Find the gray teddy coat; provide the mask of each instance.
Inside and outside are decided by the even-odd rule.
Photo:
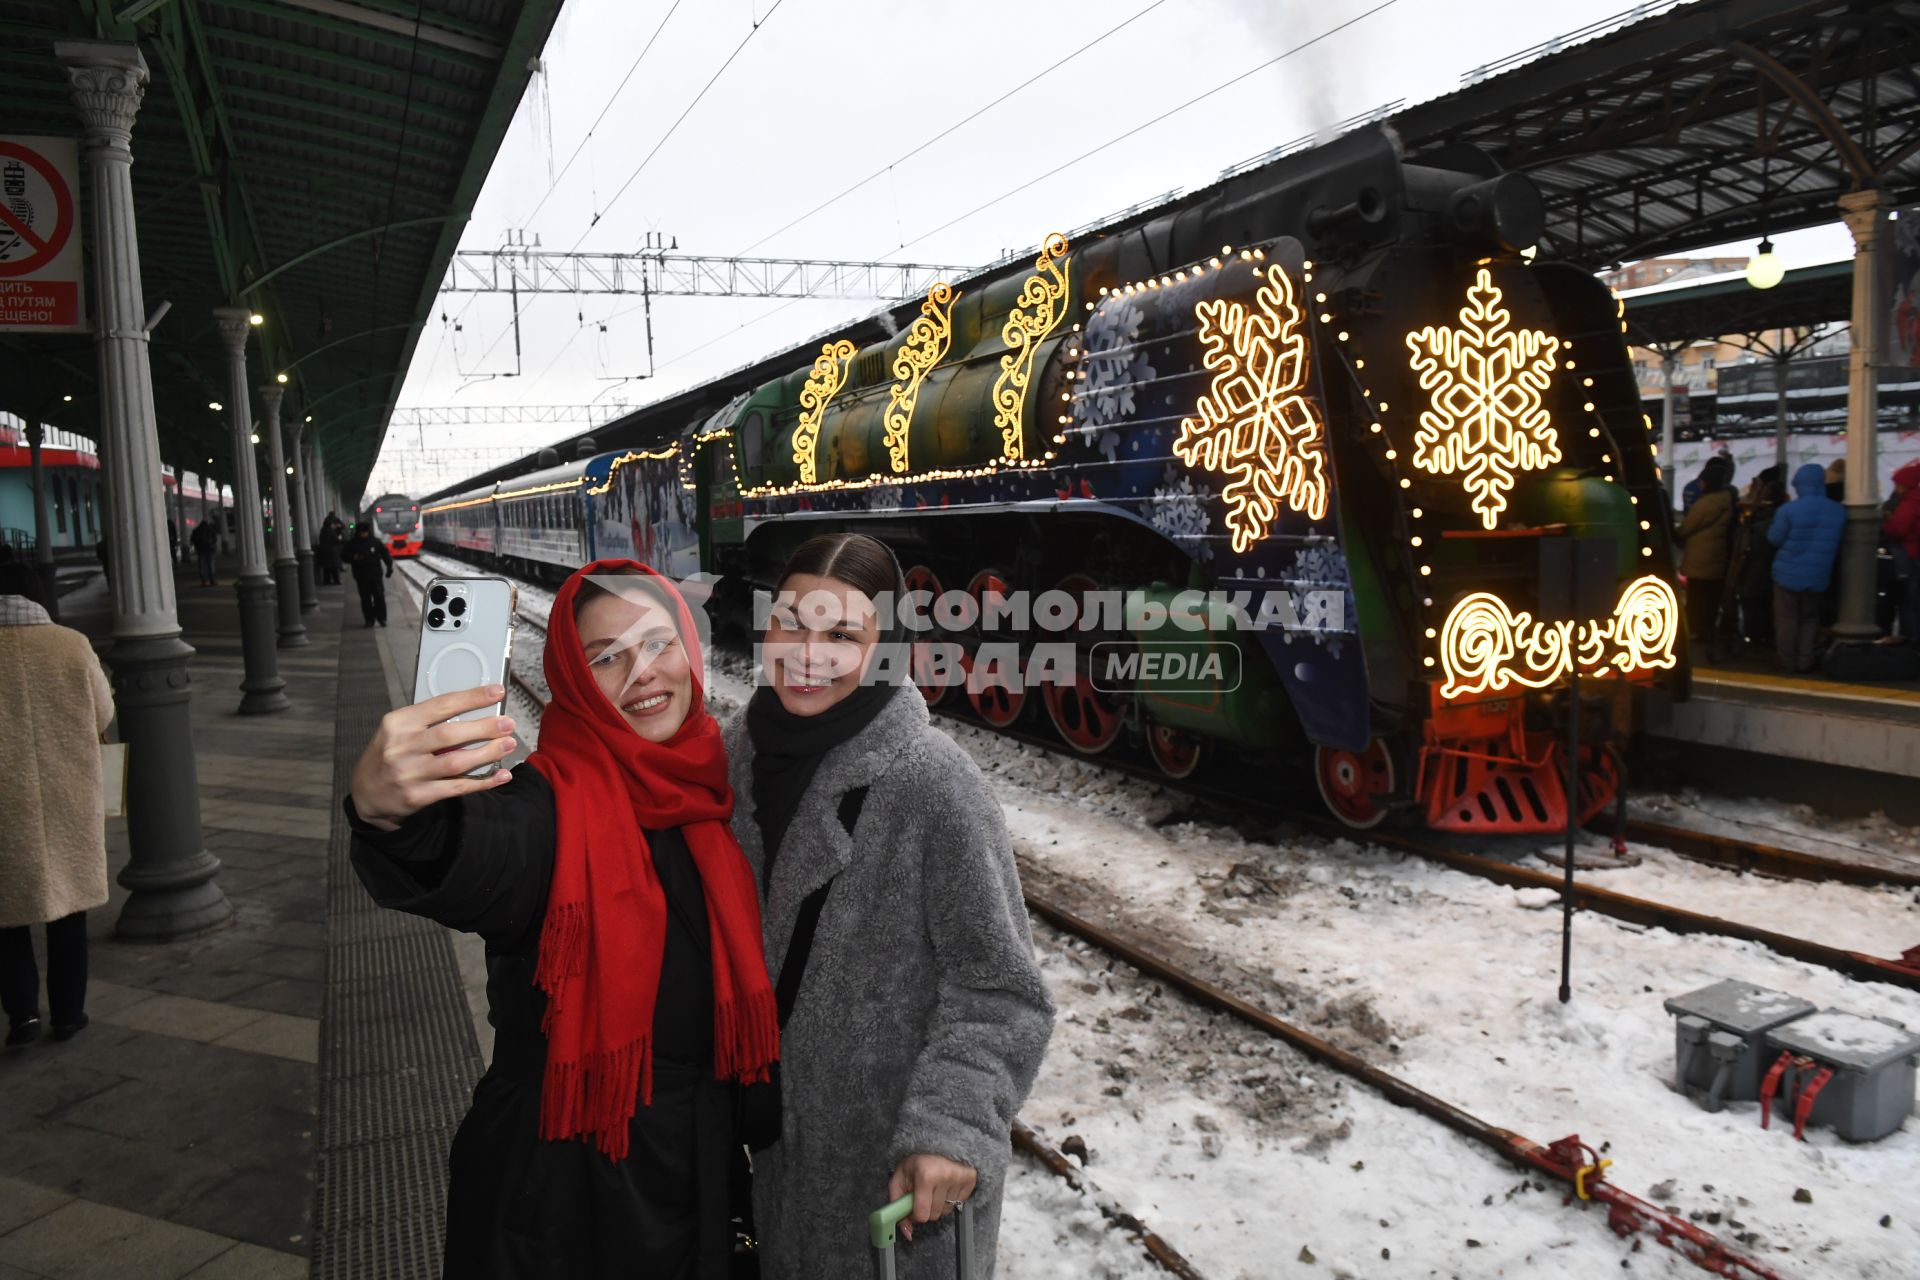
[[[873,1274],[865,1217],[885,1201],[889,1175],[904,1156],[923,1151],[965,1162],[977,1171],[975,1238],[982,1276],[991,1276],[1012,1121],[1032,1085],[1052,1030],[1053,1006],[1034,958],[1030,929],[1001,808],[974,762],[930,721],[921,694],[905,685],[862,732],[827,753],[783,840],[762,911],[767,960],[777,982],[800,906],[815,888],[833,879],[782,1046],[783,1140],[754,1157],[754,1205],[766,1280],[840,1280]],[[753,750],[742,711],[725,727],[738,838],[759,879],[766,859],[750,791]],[[950,1219],[896,1243],[902,1280],[949,1280],[955,1273]],[[851,839],[837,818],[841,797],[861,785],[869,788]]]

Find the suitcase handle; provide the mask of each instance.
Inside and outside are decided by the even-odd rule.
[[[869,1229],[871,1246],[877,1250],[890,1249],[894,1243],[897,1225],[911,1214],[914,1204],[914,1195],[910,1192],[869,1215]]]
[[[892,1280],[895,1275],[893,1250],[897,1225],[912,1213],[915,1197],[909,1193],[868,1215],[870,1242],[876,1253],[876,1273],[880,1280]],[[960,1280],[972,1280],[975,1273],[975,1260],[972,1236],[972,1204],[970,1200],[956,1207],[954,1217],[957,1275]]]

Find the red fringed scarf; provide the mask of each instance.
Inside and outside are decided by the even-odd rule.
[[[538,751],[528,760],[551,782],[555,794],[557,851],[534,980],[548,998],[543,1027],[548,1044],[539,1124],[542,1140],[588,1137],[612,1160],[625,1158],[636,1101],[651,1102],[652,1026],[663,956],[667,906],[642,830],[680,827],[701,877],[711,929],[716,1078],[763,1081],[779,1052],[776,1009],[763,952],[759,909],[751,872],[729,826],[733,803],[719,726],[704,706],[699,641],[686,604],[668,579],[633,561],[607,560],[587,565],[569,578],[553,601],[543,666],[552,699],[542,717]],[[572,610],[584,577],[626,570],[649,573],[675,607],[679,634],[694,673],[692,707],[681,729],[663,744],[641,739],[604,695],[587,667]]]

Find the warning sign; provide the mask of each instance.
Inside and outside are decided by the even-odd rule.
[[[0,135],[0,331],[84,331],[81,239],[77,225],[78,140],[69,138]]]

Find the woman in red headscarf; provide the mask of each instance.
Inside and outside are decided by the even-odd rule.
[[[728,825],[733,803],[718,726],[705,709],[697,637],[686,603],[668,581],[633,561],[597,561],[574,574],[555,597],[543,665],[551,695],[530,767],[467,778],[476,764],[513,753],[512,720],[445,723],[450,717],[500,700],[499,686],[447,695],[389,713],[355,768],[348,804],[355,870],[376,901],[485,938],[494,1058],[452,1143],[444,1272],[452,1280],[536,1277],[719,1280],[731,1256],[727,1186],[735,1083],[765,1079],[779,1039],[752,876]]]

